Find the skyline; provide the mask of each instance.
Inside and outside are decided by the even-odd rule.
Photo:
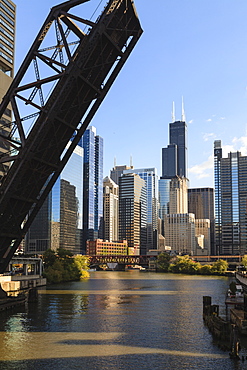
[[[247,154],[247,119],[246,115],[247,83],[247,49],[246,45],[247,29],[245,18],[247,11],[247,3],[241,0],[234,4],[230,0],[202,1],[191,0],[189,4],[180,0],[176,2],[157,0],[154,6],[149,6],[141,0],[135,0],[135,5],[144,33],[91,123],[97,129],[97,133],[104,138],[104,177],[108,175],[114,164],[114,157],[117,165],[129,165],[131,156],[134,168],[155,167],[161,176],[161,150],[168,145],[168,136],[169,124],[172,120],[172,105],[175,101],[175,118],[179,121],[182,117],[182,96],[188,128],[188,160],[190,187],[213,187],[213,140],[221,140],[224,158],[231,151],[239,150],[243,156]],[[18,69],[52,6],[58,5],[60,1],[46,0],[41,3],[31,3],[27,0],[15,0],[17,7],[15,73]],[[95,8],[101,3],[99,10],[103,9],[106,1],[93,0],[75,8],[78,15],[88,19]]]

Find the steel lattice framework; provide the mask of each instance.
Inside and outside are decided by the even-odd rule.
[[[71,9],[90,0],[69,0],[52,8],[5,96],[0,107],[0,137],[9,149],[7,153],[0,155],[0,170],[8,168],[0,183],[0,273],[4,272],[9,262],[77,144],[141,35],[142,31],[132,0],[110,0],[96,22],[83,19],[71,13]],[[10,125],[2,118],[7,108],[12,109],[14,120]],[[51,31],[55,41],[55,46],[49,46],[51,41]],[[29,132],[25,126],[29,122]],[[31,112],[26,114],[28,106]],[[3,129],[8,125],[8,131]]]

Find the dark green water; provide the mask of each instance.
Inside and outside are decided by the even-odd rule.
[[[149,273],[131,271],[127,272],[93,272],[88,281],[63,284],[40,290],[39,301],[17,310],[0,313],[0,369],[36,370],[43,369],[127,370],[202,369],[247,369],[247,360],[236,362],[230,359],[228,353],[223,351],[214,343],[211,335],[202,320],[202,303],[204,294],[212,296],[212,303],[220,305],[221,314],[224,314],[224,297],[230,281],[226,278],[219,278]],[[247,355],[245,345],[239,355]]]

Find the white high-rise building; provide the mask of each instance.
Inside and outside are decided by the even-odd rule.
[[[107,176],[103,181],[103,208],[104,230],[104,239],[110,241],[118,241],[118,217],[119,187],[112,179]]]
[[[175,214],[182,213],[180,214],[188,213],[188,192],[187,179],[183,177],[177,177],[179,176],[176,177],[171,179],[170,182],[170,186],[169,207],[169,213],[171,214]]]
[[[171,247],[172,250],[179,254],[194,254],[196,250],[195,233],[195,215],[186,213],[187,214],[169,214],[165,216],[165,231],[166,245]]]
[[[204,253],[209,254],[210,254],[210,220],[208,219],[195,219],[195,233],[196,237],[202,235],[204,236],[203,241],[203,243],[200,242],[199,246],[203,251]],[[200,251],[197,251],[197,254],[200,254]],[[197,239],[198,241],[200,240],[198,239]]]

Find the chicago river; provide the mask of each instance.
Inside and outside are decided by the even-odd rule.
[[[39,290],[39,301],[11,311],[1,312],[0,327],[0,369],[16,369],[20,370],[35,369],[85,369],[116,370],[203,369],[247,369],[247,362],[230,360],[228,353],[220,349],[214,341],[203,321],[202,314],[203,296],[212,296],[212,304],[220,304],[220,315],[225,315],[224,299],[230,280],[225,277],[194,276],[140,272],[135,270],[126,272],[91,272],[89,280],[50,286]],[[243,341],[240,356],[247,355],[247,347]]]

